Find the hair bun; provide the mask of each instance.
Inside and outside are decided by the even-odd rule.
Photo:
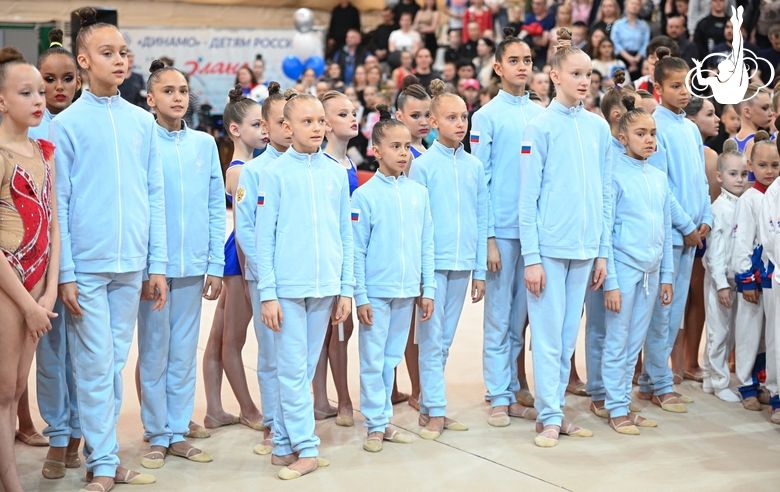
[[[613,77],[614,82],[616,86],[621,85],[625,82],[626,78],[626,74],[624,70],[619,69],[614,72]]]
[[[725,141],[723,145],[723,152],[737,152],[738,150],[738,145],[736,141],[732,138],[730,138]]]
[[[504,38],[506,39],[510,39],[515,37],[515,32],[514,28],[510,27],[505,27],[503,30]]]
[[[292,88],[289,89],[288,89],[284,92],[283,96],[286,101],[288,101],[299,95],[296,89]]]
[[[662,46],[658,48],[657,48],[655,52],[656,56],[659,61],[665,57],[670,57],[671,55],[671,51],[668,47]]]
[[[64,35],[63,30],[56,28],[50,30],[48,34],[48,38],[50,42],[50,47],[54,46],[58,46],[62,47],[63,37],[64,39]]]
[[[152,62],[150,66],[149,71],[151,73],[153,73],[166,67],[165,63],[158,59]]]
[[[440,79],[435,79],[431,81],[430,86],[431,93],[435,97],[443,93],[446,87],[444,82]]]
[[[16,61],[24,61],[23,55],[19,49],[13,46],[8,46],[0,49],[0,65],[11,62]]]
[[[387,104],[379,104],[375,106],[375,110],[379,113],[379,119],[380,121],[384,120],[388,120],[392,119],[392,117],[389,108]]]
[[[571,41],[572,37],[572,31],[568,28],[564,27],[560,27],[556,32],[558,41],[560,42],[565,41]]]
[[[279,83],[275,81],[271,81],[268,85],[268,96],[276,95],[281,93],[281,87]]]
[[[401,90],[402,91],[408,88],[409,86],[417,84],[419,85],[420,83],[419,79],[414,75],[412,74],[408,74],[410,75],[407,75],[402,79]]]
[[[626,95],[622,97],[621,102],[628,112],[634,111],[636,108],[636,101],[633,95]]]
[[[85,28],[91,25],[97,24],[97,12],[94,8],[86,7],[78,10],[77,14],[80,20],[80,27]]]
[[[243,89],[240,84],[236,84],[236,85],[228,94],[230,103],[236,103],[247,98],[243,94]]]
[[[770,139],[770,135],[766,131],[762,130],[760,130],[755,133],[754,139],[754,143],[759,143],[757,142],[765,141]]]

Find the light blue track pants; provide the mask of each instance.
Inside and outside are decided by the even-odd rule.
[[[516,402],[516,392],[520,390],[517,361],[523,346],[523,330],[528,310],[526,296],[527,290],[524,285],[524,262],[521,252],[520,240],[515,239],[495,239],[501,256],[502,269],[495,273],[488,272],[486,278],[486,288],[484,313],[483,364],[484,381],[487,389],[486,398],[491,401],[492,406],[505,406]]]
[[[127,273],[77,273],[78,301],[85,316],[76,318],[66,313],[67,338],[71,348],[73,370],[82,430],[85,440],[84,450],[87,470],[97,476],[114,477],[120,461],[117,455],[119,448],[116,437],[116,426],[121,408],[123,392],[122,370],[125,366],[132,341],[141,293],[142,271]]]
[[[274,422],[274,455],[283,456],[298,452],[300,458],[317,458],[320,441],[314,434],[315,426],[311,385],[323,345],[334,302],[334,296],[322,298],[279,299],[283,315],[281,332],[275,333],[277,373],[279,384],[279,400]]]
[[[611,418],[626,416],[629,412],[634,368],[643,345],[659,293],[660,270],[647,274],[615,260],[615,267],[622,300],[620,313],[606,311],[606,336],[604,342],[602,369],[603,383],[606,393],[605,407],[609,412]]]
[[[662,306],[660,299],[656,298],[652,317],[644,346],[643,369],[639,382],[641,392],[661,395],[673,391],[673,376],[669,363],[669,358],[674,344],[682,324],[695,254],[695,247],[673,246],[673,251],[675,275],[673,303],[668,306]]]
[[[585,305],[586,320],[585,324],[586,332],[585,340],[586,346],[586,362],[587,376],[586,391],[591,397],[591,401],[604,401],[606,396],[602,374],[602,364],[606,331],[606,311],[604,301],[604,293],[603,288],[596,291],[586,289]]]
[[[403,358],[410,329],[409,319],[412,315],[415,298],[369,298],[373,316],[373,326],[359,324],[360,388],[361,413],[365,416],[368,432],[384,432],[393,414],[391,396],[394,380],[394,370]]]
[[[53,309],[59,316],[50,320],[53,328],[40,339],[36,351],[37,375],[37,400],[40,413],[47,425],[43,432],[52,447],[67,447],[70,438],[82,438],[71,358],[70,347],[67,340],[65,317],[65,309],[58,298]]]
[[[594,260],[565,260],[543,257],[541,258],[546,277],[546,285],[539,298],[528,292],[528,306],[533,343],[532,354],[533,358],[535,389],[535,407],[538,413],[537,421],[546,425],[561,425],[565,403],[565,390],[568,383],[571,366],[570,360],[575,348],[582,314],[585,292],[590,283]]]
[[[262,323],[261,311],[262,303],[256,281],[249,281],[255,333],[258,344],[257,376],[261,397],[261,404],[263,416],[263,425],[272,430],[279,397],[279,386],[276,368],[276,353],[274,333]]]
[[[418,338],[421,393],[420,413],[434,417],[446,417],[446,386],[444,376],[444,371],[450,348],[453,341],[469,285],[472,271],[455,271],[435,270],[436,286],[433,315],[429,321],[419,323]]]
[[[142,395],[141,416],[145,431],[145,437],[149,439],[150,445],[168,447],[174,443],[183,441],[188,432],[194,406],[197,366],[197,345],[199,337],[204,276],[192,276],[168,279],[168,299],[161,311],[152,311],[153,301],[141,301],[138,313],[138,344]]]

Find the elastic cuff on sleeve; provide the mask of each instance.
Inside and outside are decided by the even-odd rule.
[[[484,270],[475,270],[472,275],[473,280],[477,280],[484,281],[486,277],[486,271]]]
[[[275,288],[272,287],[268,288],[260,289],[261,302],[273,300],[278,300]]]
[[[341,288],[341,292],[340,296],[343,297],[352,298],[354,294],[354,287],[350,285],[343,284]]]
[[[531,253],[529,254],[524,255],[523,254],[525,262],[524,260],[525,267],[532,266],[537,264],[541,264],[541,257],[539,253]]]
[[[209,276],[222,278],[224,274],[224,264],[209,263],[207,269],[207,273]]]
[[[148,267],[148,271],[151,276],[153,274],[158,275],[166,275],[166,268],[167,264],[164,262],[151,262]]]
[[[435,292],[436,288],[432,287],[423,287],[422,298],[432,299],[432,301],[435,297]]]
[[[686,236],[692,233],[696,228],[695,224],[693,222],[689,222],[684,228],[680,230],[681,234],[684,236]]]
[[[611,291],[619,289],[618,280],[617,282],[617,277],[607,277],[603,285],[604,291]]]
[[[60,270],[59,275],[59,279],[58,281],[60,285],[66,283],[75,282],[76,280],[75,270]]]
[[[367,295],[365,294],[359,294],[355,296],[355,303],[357,307],[367,304],[369,304],[369,300]]]

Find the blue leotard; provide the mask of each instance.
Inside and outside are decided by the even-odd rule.
[[[351,159],[347,157],[350,167],[346,169],[348,174],[349,185],[350,193],[350,198],[354,191],[358,188],[359,184],[356,171],[357,171],[355,166]],[[342,164],[338,160],[326,153],[324,153],[325,156],[340,165]]]
[[[224,276],[233,275],[242,275],[242,269],[238,258],[235,239],[235,231],[233,230],[230,234],[225,243],[225,248],[224,252],[225,258]],[[234,160],[229,164],[229,168],[236,166],[240,166],[244,164],[244,162],[239,160]],[[226,198],[233,204],[233,197],[226,192]]]

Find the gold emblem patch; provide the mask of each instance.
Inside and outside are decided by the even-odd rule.
[[[236,197],[237,203],[241,203],[243,200],[245,196],[245,190],[241,187],[237,189],[236,193]]]

